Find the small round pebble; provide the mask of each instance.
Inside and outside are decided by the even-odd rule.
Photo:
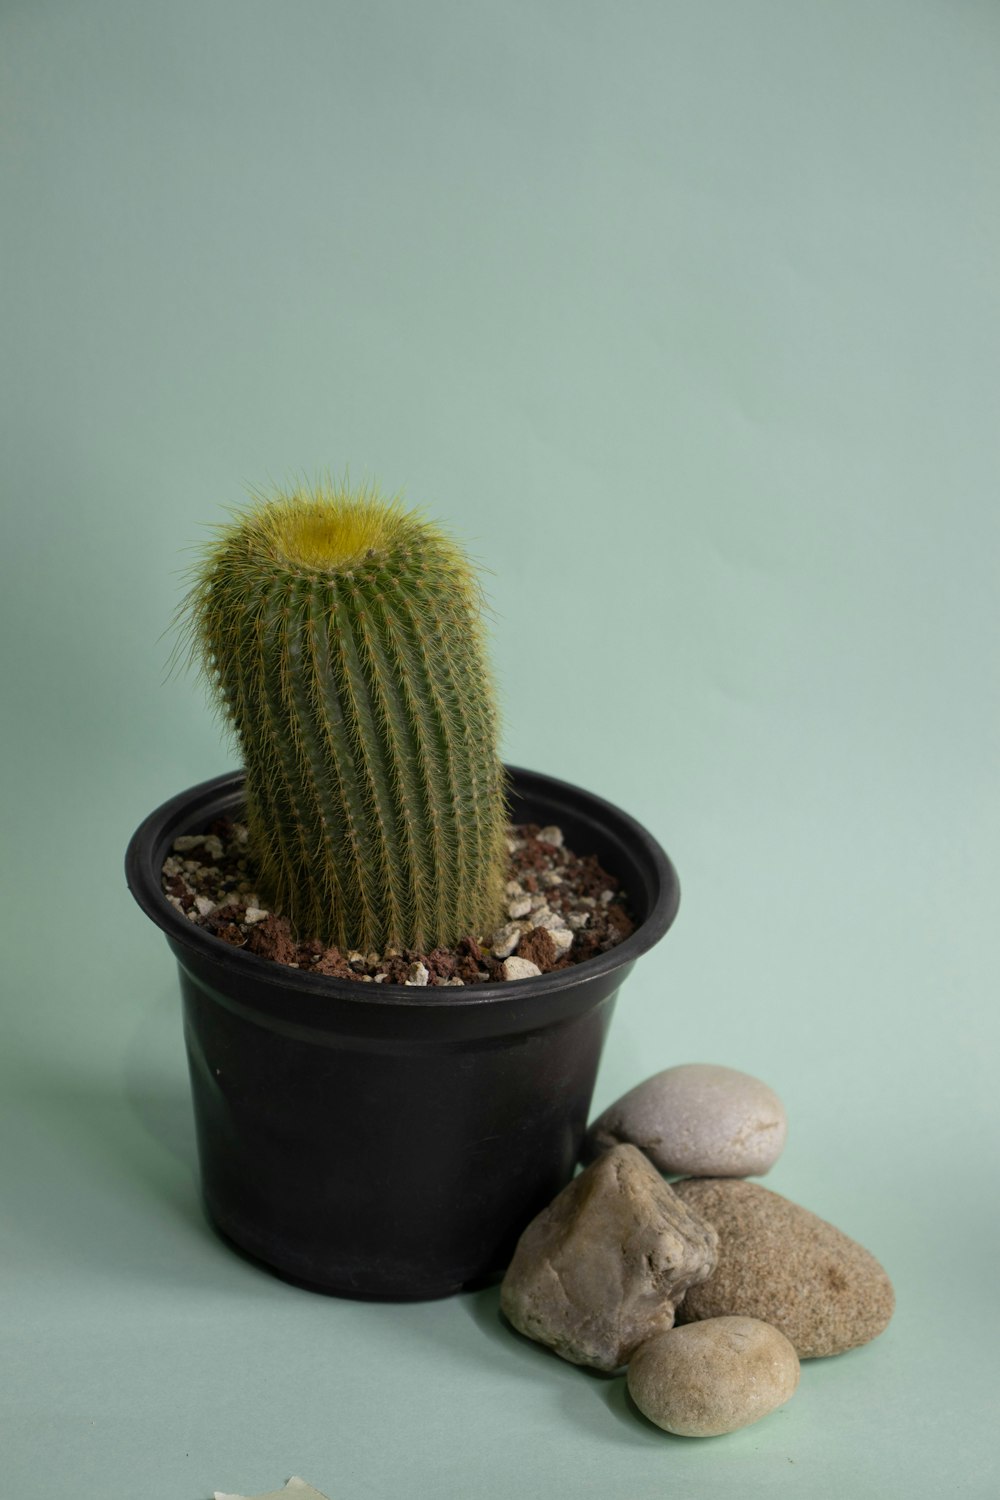
[[[784,1404],[796,1392],[801,1368],[795,1350],[785,1335],[771,1325],[750,1317],[732,1316],[706,1320],[661,1332],[640,1346],[628,1366],[627,1387],[638,1408],[656,1425],[677,1435],[699,1437],[723,1435],[754,1423]]]
[[[664,1174],[704,1177],[746,1177],[766,1174],[784,1150],[788,1122],[781,1100],[766,1084],[746,1073],[719,1065],[694,1063],[671,1067],[645,1080],[615,1102],[592,1124],[585,1143],[584,1160],[591,1160],[601,1152],[623,1142],[638,1146]]]

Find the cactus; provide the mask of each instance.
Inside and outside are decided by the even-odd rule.
[[[507,813],[493,687],[485,656],[481,588],[469,561],[449,536],[417,514],[368,490],[324,487],[254,500],[252,507],[224,526],[200,558],[182,615],[221,712],[235,732],[246,770],[247,821],[263,899],[290,918],[298,935],[361,951],[452,946],[467,934],[490,934],[501,920]]]

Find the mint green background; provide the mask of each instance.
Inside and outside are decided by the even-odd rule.
[[[7,0],[0,10],[3,267],[3,917],[0,1491],[19,1500],[204,1500],[215,1487],[258,1494],[299,1472],[334,1499],[412,1497],[994,1496],[1000,1488],[995,1452],[997,1303],[998,381],[1000,358],[1000,8],[973,0],[864,3],[248,3]],[[790,1144],[768,1182],[867,1243],[894,1275],[900,1306],[889,1332],[863,1351],[807,1365],[793,1403],[759,1427],[704,1443],[663,1436],[629,1410],[622,1385],[569,1368],[499,1326],[495,1291],[419,1306],[360,1305],[306,1295],[240,1262],[211,1237],[198,1206],[174,976],[166,946],[129,901],[120,867],[127,835],[154,804],[232,763],[195,683],[163,674],[187,547],[252,485],[349,468],[447,519],[489,568],[508,758],[590,786],[643,818],[676,858],[685,891],[678,926],[623,990],[595,1104],[674,1062],[714,1060],[764,1076],[789,1106]]]

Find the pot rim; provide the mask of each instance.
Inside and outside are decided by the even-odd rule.
[[[679,906],[680,888],[676,870],[660,844],[641,823],[613,803],[571,783],[520,767],[506,766],[509,779],[524,796],[542,798],[553,807],[553,821],[557,823],[560,804],[571,819],[588,818],[630,853],[633,862],[642,866],[651,900],[649,913],[628,938],[606,952],[564,969],[517,981],[486,982],[463,987],[413,986],[387,983],[377,986],[300,971],[224,942],[180,913],[168,900],[161,886],[161,866],[176,836],[196,829],[210,809],[215,817],[241,800],[244,781],[243,769],[227,772],[198,784],[165,801],[143,820],[128,843],[125,862],[126,883],[135,901],[171,942],[254,983],[315,1000],[322,996],[365,1009],[446,1010],[451,1013],[505,1004],[517,1005],[599,979],[629,965],[658,942],[672,924]]]

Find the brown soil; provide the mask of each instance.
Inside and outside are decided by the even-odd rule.
[[[163,888],[169,900],[191,920],[225,942],[302,971],[363,982],[457,987],[505,979],[502,957],[493,955],[492,945],[502,934],[465,937],[455,949],[374,953],[343,952],[313,940],[296,940],[289,919],[260,907],[244,825],[221,819],[204,834],[178,839],[163,869]],[[565,848],[559,829],[517,824],[509,829],[508,908],[509,926],[519,930],[514,956],[531,962],[543,973],[566,968],[613,948],[635,929],[616,880],[602,869],[595,855],[580,857]],[[532,909],[520,912],[527,900]]]

